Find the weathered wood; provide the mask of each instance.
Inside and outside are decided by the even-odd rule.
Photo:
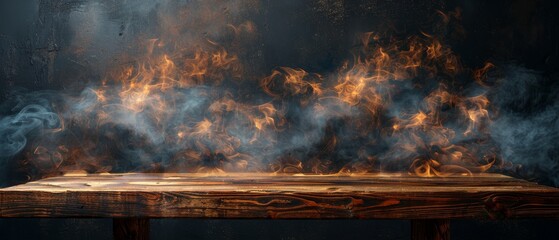
[[[538,217],[559,218],[559,189],[539,185],[530,182],[496,174],[483,174],[472,177],[422,178],[399,174],[343,176],[337,175],[321,176],[253,174],[233,174],[218,176],[195,174],[100,174],[94,175],[56,177],[7,188],[0,190],[0,217],[146,217],[233,218],[370,218],[393,219],[441,219],[464,218],[493,219]]]
[[[412,220],[411,225],[411,240],[450,240],[450,220],[446,219],[427,219],[425,220]]]
[[[149,240],[149,219],[145,218],[113,218],[113,239],[118,240]]]

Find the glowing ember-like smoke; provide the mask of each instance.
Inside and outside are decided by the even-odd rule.
[[[187,42],[173,42],[173,36],[181,31],[173,28],[166,30],[167,36],[141,40],[145,54],[127,64],[111,68],[100,85],[93,85],[83,90],[81,95],[33,93],[24,96],[45,100],[33,105],[13,107],[20,112],[0,120],[1,152],[2,156],[13,156],[23,150],[26,159],[44,174],[74,170],[85,170],[90,172],[119,171],[225,172],[232,171],[291,173],[338,174],[407,170],[412,174],[428,177],[434,176],[467,175],[486,171],[499,162],[498,149],[492,141],[490,130],[492,114],[491,103],[485,93],[487,73],[496,67],[490,62],[480,69],[472,71],[461,65],[460,59],[444,41],[444,37],[436,33],[422,33],[403,39],[372,32],[362,34],[360,48],[353,53],[353,58],[341,64],[335,72],[311,73],[300,68],[278,67],[265,76],[258,76],[245,69],[250,68],[239,55],[235,46],[244,34],[253,34],[258,31],[252,22],[244,21],[239,24],[226,23],[223,27],[233,33],[227,44],[207,37],[190,46]],[[21,104],[29,103],[22,98]]]

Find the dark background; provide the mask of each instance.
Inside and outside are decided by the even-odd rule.
[[[556,87],[559,58],[559,26],[556,14],[558,9],[551,0],[461,0],[445,1],[427,0],[373,1],[355,0],[292,0],[284,1],[262,0],[250,17],[258,27],[260,45],[254,46],[254,60],[262,71],[267,72],[277,66],[301,67],[312,72],[331,71],[350,55],[347,50],[354,46],[356,32],[388,30],[404,36],[432,29],[436,9],[446,12],[460,8],[462,13],[461,25],[464,30],[456,32],[459,36],[449,41],[465,65],[479,68],[487,60],[503,63],[513,63],[534,70],[543,76],[544,81],[531,91],[544,93]],[[89,0],[47,0],[9,1],[0,1],[0,101],[4,101],[10,91],[22,87],[30,90],[61,89],[86,83],[101,78],[101,74],[108,65],[120,63],[112,53],[126,49],[127,44],[150,20],[139,18],[126,8],[136,3],[142,7],[152,1]],[[406,221],[380,220],[330,220],[326,221],[304,220],[241,220],[157,219],[152,221],[151,239],[408,239],[410,224]],[[0,219],[0,239],[111,239],[111,221],[103,219]],[[454,239],[557,239],[557,221],[542,220],[490,221],[452,221],[452,234]],[[76,29],[82,29],[83,36],[94,30],[101,33],[89,38],[88,47],[96,52],[82,51],[76,44]],[[534,107],[545,103],[534,101],[510,110],[530,114]],[[98,11],[108,15],[108,20],[93,21],[89,16]],[[537,181],[551,185],[548,179],[556,176],[540,176]],[[9,175],[9,164],[3,162],[1,174]],[[2,186],[11,181],[8,177],[2,177]]]

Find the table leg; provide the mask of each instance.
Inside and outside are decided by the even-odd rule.
[[[424,220],[411,220],[411,240],[450,240],[450,220],[446,219],[426,219]]]
[[[113,238],[116,240],[149,240],[149,218],[113,218]]]

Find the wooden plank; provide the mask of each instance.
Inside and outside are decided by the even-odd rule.
[[[412,220],[411,225],[411,240],[450,240],[450,220],[446,219],[428,219],[426,220]]]
[[[200,174],[99,174],[56,177],[7,188],[0,190],[0,217],[157,217],[222,218],[370,218],[393,219],[441,219],[464,218],[491,219],[540,217],[545,218],[559,218],[559,190],[522,180],[496,174],[483,174],[470,177],[422,178],[401,174],[335,175],[320,176],[314,175],[230,174],[215,176]]]
[[[149,240],[149,219],[145,218],[113,218],[113,239],[118,240]]]

